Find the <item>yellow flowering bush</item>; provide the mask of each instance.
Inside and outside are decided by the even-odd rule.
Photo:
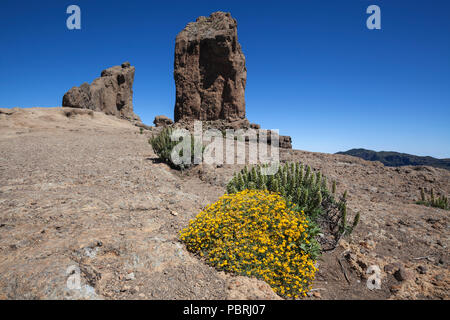
[[[305,295],[310,290],[314,276],[317,270],[311,249],[314,245],[314,234],[316,227],[312,225],[303,211],[299,212],[292,209],[291,205],[279,194],[270,192],[266,190],[247,190],[231,194],[226,194],[199,213],[195,219],[190,221],[189,226],[181,231],[181,239],[190,251],[196,253],[205,258],[207,262],[219,269],[237,274],[257,277],[267,282],[277,294],[290,298],[297,298]]]

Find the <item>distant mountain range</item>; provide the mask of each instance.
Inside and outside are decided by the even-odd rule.
[[[376,152],[377,151],[362,149],[353,149],[343,152],[336,152],[339,154],[349,155],[361,158],[365,160],[374,161],[380,161],[386,166],[396,167],[410,165],[423,165],[441,168],[445,169],[450,170],[450,159],[439,159],[428,156],[419,156],[402,153],[388,151],[384,151]]]

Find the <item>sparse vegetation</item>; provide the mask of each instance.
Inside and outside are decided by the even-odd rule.
[[[280,167],[275,175],[263,175],[261,166],[255,166],[250,169],[246,167],[234,176],[227,186],[227,193],[215,203],[205,208],[181,233],[181,239],[190,251],[197,253],[218,269],[249,276],[255,276],[266,281],[278,295],[290,298],[304,297],[310,289],[316,271],[315,262],[323,250],[317,239],[325,227],[333,234],[334,240],[331,249],[335,248],[340,238],[351,233],[361,219],[358,213],[350,225],[347,220],[346,191],[339,200],[335,200],[336,183],[332,183],[332,192],[329,191],[326,177],[319,171],[313,172],[312,168],[298,163],[288,163]]]
[[[173,129],[169,127],[165,127],[157,136],[155,136],[149,139],[149,143],[151,144],[154,151],[162,161],[168,164],[173,168],[182,170],[188,168],[194,164],[194,160],[195,140],[191,134],[190,163],[185,163],[177,164],[173,162],[172,158],[172,154],[174,147],[180,143],[180,141],[172,141],[171,137],[172,135]],[[181,157],[183,156],[183,151],[181,148],[178,155]],[[203,151],[203,147],[200,145],[201,150]]]
[[[432,187],[430,191],[430,195],[427,199],[426,194],[426,192],[424,188],[420,188],[420,199],[415,203],[423,205],[434,207],[446,210],[450,210],[449,202],[447,197],[443,195],[436,197],[433,189]]]
[[[346,190],[339,200],[336,200],[336,183],[333,181],[331,193],[329,192],[327,178],[319,171],[313,172],[312,167],[297,163],[287,163],[274,175],[265,175],[261,173],[261,166],[255,166],[250,169],[246,167],[240,172],[236,174],[227,186],[227,193],[235,193],[247,189],[253,189],[268,190],[272,192],[279,193],[289,202],[294,203],[296,211],[303,211],[315,222],[324,222],[324,220],[332,224],[331,228],[335,230],[337,238],[350,234],[359,222],[360,217],[359,212],[355,217],[352,223],[347,222],[347,204],[346,206],[347,191]]]
[[[144,130],[141,126],[140,129],[140,134],[142,135],[143,134],[143,130]]]
[[[314,264],[319,252],[319,246],[315,238],[320,230],[303,211],[298,211],[292,203],[286,201],[281,195],[265,190],[246,190],[231,194],[225,194],[215,203],[205,208],[195,219],[190,221],[189,226],[181,232],[181,239],[190,251],[197,253],[218,269],[246,276],[254,276],[264,280],[272,287],[274,291],[284,297],[295,298],[305,295],[311,288],[315,273],[317,269]]]

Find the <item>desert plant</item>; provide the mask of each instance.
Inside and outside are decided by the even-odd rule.
[[[149,139],[149,143],[150,143],[154,151],[162,161],[168,164],[174,168],[183,170],[189,167],[194,164],[195,138],[191,134],[191,155],[190,162],[188,163],[175,164],[172,159],[172,152],[175,146],[179,144],[179,141],[172,141],[172,137],[173,129],[169,127],[166,127],[157,135]],[[181,158],[183,155],[183,150],[180,150],[179,155]],[[203,153],[203,146],[200,146],[200,151],[201,149]]]
[[[265,175],[261,173],[262,166],[253,166],[250,170],[246,167],[233,177],[226,187],[229,194],[238,192],[248,189],[255,189],[266,190],[280,194],[289,202],[293,203],[298,211],[304,211],[313,221],[317,221],[332,211],[337,211],[340,213],[334,219],[335,223],[340,226],[336,232],[340,235],[338,236],[348,235],[354,230],[360,219],[360,214],[358,213],[351,224],[347,221],[347,209],[346,205],[347,197],[347,191],[345,191],[340,200],[336,200],[335,196],[336,192],[336,183],[333,182],[331,193],[328,187],[327,178],[319,171],[314,172],[310,166],[297,163],[286,163],[273,175]]]
[[[298,211],[280,195],[266,190],[251,190],[247,189],[236,193],[224,195],[215,203],[207,207],[197,215],[181,233],[181,239],[190,251],[196,253],[205,258],[207,262],[218,269],[246,276],[254,276],[267,282],[277,294],[290,298],[305,296],[310,289],[316,271],[315,260],[319,253],[319,246],[315,238],[318,232],[318,228],[303,211]]]
[[[360,218],[360,213],[358,212],[355,216],[352,224],[348,224],[347,217],[347,211],[346,198],[345,198],[347,194],[345,192],[342,197],[341,201],[339,204],[341,214],[341,218],[340,220],[341,222],[339,228],[341,235],[342,236],[351,234],[359,222]]]
[[[420,188],[420,192],[421,200],[419,201],[425,202],[426,200],[424,189],[422,187]]]
[[[446,210],[450,210],[450,207],[447,196],[441,195],[438,197],[435,196],[434,190],[435,189],[431,188],[430,193],[430,197],[427,199],[424,188],[420,188],[420,200],[416,201],[417,204],[419,204],[427,206],[434,207]]]
[[[254,189],[267,190],[281,194],[288,201],[296,205],[298,211],[303,211],[313,219],[317,218],[332,205],[340,209],[342,220],[346,217],[346,206],[347,192],[346,190],[339,201],[335,200],[336,188],[336,183],[333,182],[331,193],[328,188],[327,178],[319,171],[313,172],[310,166],[297,163],[286,163],[273,175],[265,175],[261,173],[262,166],[254,166],[250,170],[246,167],[234,176],[228,184],[227,189],[227,193],[235,193],[247,189]],[[340,221],[342,226],[341,231],[347,234],[353,230],[352,226],[357,226],[359,219],[359,214],[349,228],[347,221]]]
[[[140,134],[142,135],[144,130],[141,126],[140,129]]]
[[[335,195],[336,193],[336,181],[333,181],[332,186],[332,194]]]

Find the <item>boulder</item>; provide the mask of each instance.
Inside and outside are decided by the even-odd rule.
[[[0,108],[0,114],[11,115],[17,110],[13,110],[17,108],[12,109],[4,108]]]
[[[402,281],[410,280],[411,276],[410,272],[403,267],[401,267],[396,271],[395,271],[393,275],[396,280],[401,282]]]
[[[194,22],[188,24],[176,37],[174,71],[174,76],[176,87],[176,99],[174,117],[175,121],[186,120],[233,120],[245,118],[245,99],[244,95],[246,83],[247,72],[245,64],[245,58],[237,38],[237,21],[231,17],[230,13],[216,12],[207,17],[200,17]]]
[[[279,136],[279,147],[281,148],[288,149],[292,149],[292,140],[290,136]]]
[[[287,136],[279,135],[279,148],[288,149],[292,149],[292,140],[290,136]],[[271,134],[268,134],[267,139],[268,144],[271,144]]]
[[[140,121],[139,117],[133,112],[133,106],[132,101],[133,93],[132,88],[134,80],[135,69],[128,61],[119,66],[115,66],[102,71],[101,77],[94,80],[92,84],[84,83],[79,87],[74,87],[67,92],[63,97],[62,107],[66,107],[88,109],[102,112],[132,121]]]
[[[159,115],[161,116],[156,116],[153,122],[154,123],[156,127],[165,127],[170,125],[173,124],[173,121],[169,118],[163,115]]]

